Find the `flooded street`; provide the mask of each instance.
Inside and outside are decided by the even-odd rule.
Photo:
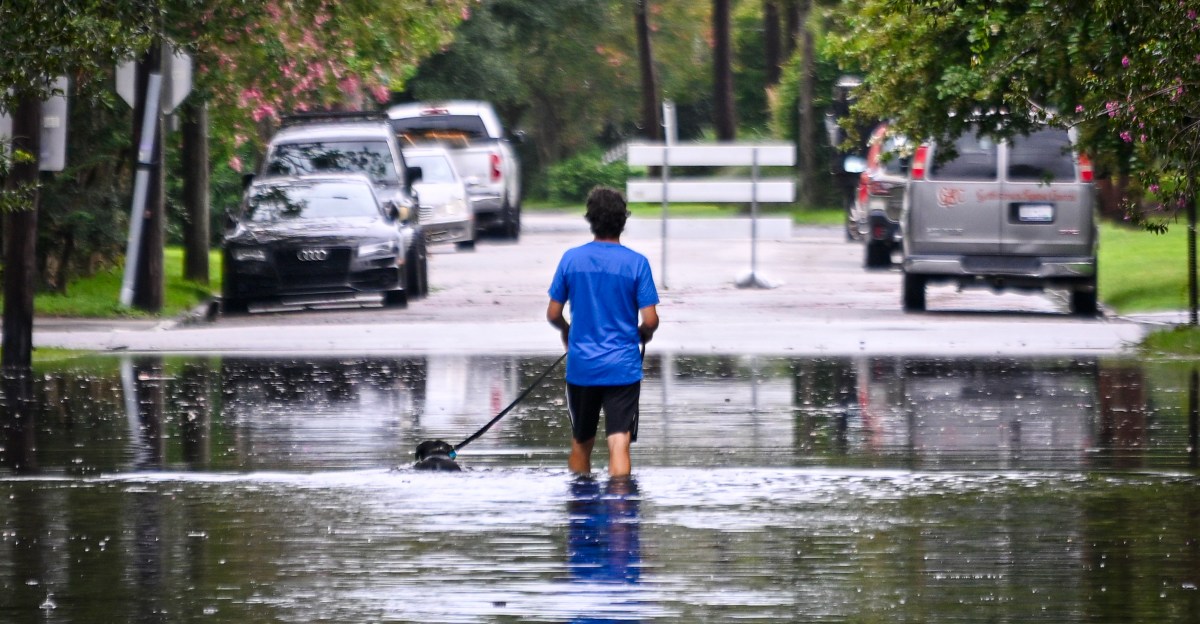
[[[31,402],[15,403],[12,382],[5,387],[5,437],[0,454],[0,622],[695,622],[699,621],[912,622],[1194,622],[1200,609],[1200,493],[1194,365],[1123,357],[1008,358],[695,356],[648,355],[633,481],[573,479],[565,469],[568,434],[560,368],[486,435],[461,451],[465,473],[421,473],[409,468],[416,443],[437,437],[456,444],[482,426],[553,362],[553,356],[496,354],[324,359],[225,357],[99,356],[42,367],[30,383]]]

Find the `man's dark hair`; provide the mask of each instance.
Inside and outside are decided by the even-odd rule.
[[[608,187],[597,186],[590,191],[586,203],[586,212],[585,217],[590,224],[592,233],[599,238],[614,239],[619,237],[623,230],[629,213],[624,198],[620,192],[615,189]]]

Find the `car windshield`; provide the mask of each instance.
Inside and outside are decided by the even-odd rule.
[[[364,217],[380,217],[375,197],[367,183],[351,183],[329,182],[325,183],[277,185],[256,187],[247,203],[244,219],[254,222],[274,222],[286,220],[301,220]]]
[[[998,172],[998,153],[997,144],[994,139],[969,132],[957,138],[954,144],[955,157],[944,160],[936,157],[929,175],[929,179],[948,180],[996,180]]]
[[[405,157],[409,167],[419,167],[421,171],[421,181],[429,183],[452,183],[456,181],[453,170],[448,159],[442,155],[418,155]]]
[[[1075,164],[1070,139],[1067,131],[1060,129],[1046,128],[1027,135],[1014,137],[1009,150],[1009,161],[1007,171],[1008,179],[1014,181],[1036,181],[1040,182],[1063,181],[1073,181],[1075,177]]]
[[[394,184],[399,182],[392,155],[387,141],[341,141],[284,143],[275,146],[265,167],[266,175],[300,175],[313,173],[344,172],[367,174],[375,183]]]

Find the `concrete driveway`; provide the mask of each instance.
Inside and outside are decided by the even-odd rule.
[[[752,247],[747,219],[667,221],[672,233],[664,248],[659,219],[632,220],[622,242],[648,256],[660,285],[662,327],[649,349],[686,354],[726,353],[796,355],[898,354],[957,355],[1117,354],[1140,342],[1149,324],[1109,315],[1087,320],[1068,315],[1064,294],[996,294],[984,291],[956,292],[953,287],[930,287],[926,313],[904,313],[900,307],[900,273],[896,270],[864,271],[861,244],[847,242],[837,227],[790,227],[771,220],[759,223],[755,276],[774,288],[740,288],[734,283],[751,269]],[[558,335],[544,320],[549,280],[563,250],[590,240],[585,221],[578,215],[526,212],[520,242],[482,240],[472,253],[446,248],[431,248],[429,272],[432,294],[402,310],[382,308],[268,313],[194,320],[121,322],[38,319],[34,334],[35,346],[106,351],[273,354],[554,353],[561,351]]]

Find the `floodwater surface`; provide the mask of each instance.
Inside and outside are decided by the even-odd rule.
[[[686,357],[648,356],[633,478],[609,480],[605,453],[598,443],[592,478],[571,477],[565,469],[569,433],[559,368],[493,429],[461,451],[462,473],[425,473],[410,469],[416,443],[428,439],[463,440],[499,412],[553,362],[553,358],[504,356],[289,360],[127,357],[78,360],[41,368],[32,379],[5,380],[0,462],[0,623],[184,622],[233,623],[304,622],[1195,622],[1200,611],[1200,477],[1197,467],[1197,374],[1192,365],[1123,359],[1015,359]]]

